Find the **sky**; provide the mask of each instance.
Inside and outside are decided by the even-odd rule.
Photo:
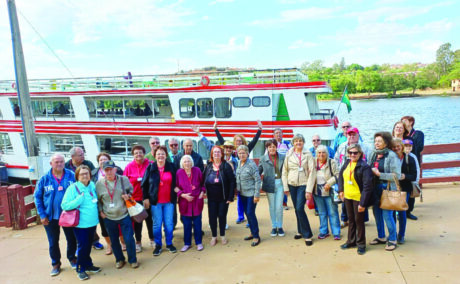
[[[299,67],[304,63],[322,59],[328,67],[344,58],[346,64],[356,63],[366,66],[374,64],[425,63],[434,62],[437,48],[443,43],[450,42],[453,50],[460,49],[458,0],[424,0],[350,0],[346,1],[280,0],[184,0],[180,1],[138,0],[16,0],[28,78],[67,78],[74,77],[124,75],[129,71],[136,75],[162,74],[211,66],[226,67],[276,68]],[[4,0],[0,4],[0,80],[14,79],[13,55],[7,5]]]

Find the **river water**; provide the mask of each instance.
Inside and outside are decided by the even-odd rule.
[[[345,104],[341,104],[338,114],[340,122],[347,120],[351,122],[353,126],[358,127],[364,142],[372,145],[374,133],[378,131],[387,131],[391,132],[395,122],[405,115],[412,115],[415,119],[414,129],[423,131],[425,135],[425,145],[449,143],[460,143],[460,97],[450,97],[433,96],[429,97],[401,98],[366,100],[351,100],[352,111],[348,114]],[[424,156],[424,162],[435,161],[440,161],[460,159],[460,153],[451,153],[453,154],[430,155]],[[450,168],[439,170],[428,170],[424,171],[424,176],[449,175],[460,175],[460,168]],[[339,105],[339,101],[319,101],[320,108],[328,108],[337,110]]]

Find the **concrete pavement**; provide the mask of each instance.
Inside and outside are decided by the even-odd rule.
[[[346,240],[347,228],[342,231],[343,241],[335,241],[331,238],[317,240],[319,222],[312,209],[307,212],[315,237],[313,246],[307,248],[302,240],[293,240],[296,224],[291,202],[289,200],[290,210],[284,212],[286,237],[269,237],[271,228],[267,200],[262,196],[256,212],[258,217],[262,243],[257,247],[251,247],[249,242],[242,240],[249,233],[244,224],[236,225],[236,203],[230,206],[228,222],[231,228],[227,231],[228,245],[224,246],[219,243],[214,247],[209,246],[210,232],[208,225],[206,207],[203,213],[203,228],[206,234],[203,241],[205,249],[199,253],[194,245],[188,252],[172,254],[164,250],[160,256],[153,258],[145,227],[143,239],[143,252],[137,255],[141,266],[135,270],[127,266],[120,270],[116,270],[114,255],[106,256],[103,251],[93,250],[91,256],[95,264],[103,269],[98,275],[90,275],[90,283],[292,283],[460,283],[460,229],[458,216],[460,216],[460,186],[449,184],[428,185],[424,190],[424,203],[417,202],[414,214],[420,217],[418,221],[408,220],[406,244],[399,246],[394,252],[386,252],[383,245],[377,246],[368,246],[368,252],[363,256],[358,256],[355,249],[344,251],[338,247]],[[51,268],[45,231],[42,226],[33,225],[22,231],[0,228],[0,283],[75,283],[80,282],[64,258],[61,274],[55,277],[48,276]],[[371,221],[366,226],[367,242],[376,237],[376,227],[371,213]],[[182,228],[180,224],[175,233],[174,243],[178,250],[183,246]],[[65,255],[65,237],[61,234],[61,252]]]

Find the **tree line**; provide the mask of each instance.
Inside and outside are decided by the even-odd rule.
[[[366,93],[377,92],[388,93],[389,96],[395,96],[397,91],[405,90],[409,90],[414,94],[417,89],[438,88],[450,87],[452,79],[460,79],[460,49],[453,51],[450,43],[445,43],[440,46],[436,52],[436,61],[428,65],[416,63],[400,65],[396,67],[385,64],[379,65],[375,64],[371,66],[365,67],[356,63],[346,65],[343,57],[339,63],[335,63],[332,67],[325,67],[322,60],[316,60],[312,62],[305,62],[300,69],[308,75],[310,81],[327,81],[331,86],[335,96],[340,96],[346,85],[349,93]]]

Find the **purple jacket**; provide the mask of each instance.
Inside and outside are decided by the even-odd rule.
[[[179,192],[177,194],[178,198],[179,210],[180,214],[184,216],[197,216],[201,214],[203,209],[204,203],[204,198],[199,199],[200,192],[205,192],[205,189],[201,170],[197,167],[192,167],[191,171],[192,175],[191,183],[184,169],[179,169],[176,174],[176,185],[179,189]],[[190,202],[180,196],[185,193],[190,193],[194,198],[194,200]]]

